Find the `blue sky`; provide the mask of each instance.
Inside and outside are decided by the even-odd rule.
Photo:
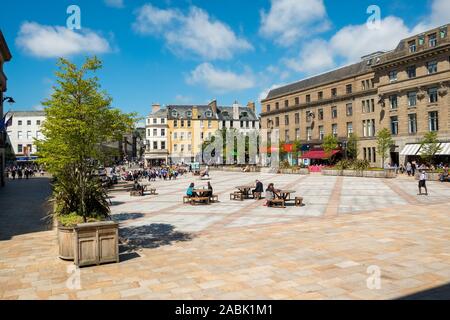
[[[228,105],[236,100],[245,105],[249,100],[258,102],[270,88],[298,80],[311,75],[357,61],[363,55],[379,50],[393,49],[402,38],[429,28],[450,22],[450,0],[411,1],[407,0],[345,0],[159,0],[84,0],[80,1],[50,0],[32,1],[24,0],[2,1],[0,25],[13,55],[13,60],[5,65],[5,72],[9,78],[7,95],[13,96],[17,102],[13,109],[39,109],[41,101],[49,96],[54,79],[55,63],[58,56],[64,56],[80,64],[85,56],[96,54],[103,60],[105,66],[99,74],[103,88],[113,97],[115,106],[127,111],[135,111],[142,115],[149,114],[151,103],[172,104],[202,104],[216,98],[221,105]],[[67,6],[77,4],[81,10],[81,30],[74,31],[66,29]],[[375,28],[369,28],[366,23],[369,17],[366,9],[374,3],[381,9],[381,21]]]

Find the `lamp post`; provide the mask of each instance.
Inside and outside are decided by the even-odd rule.
[[[5,159],[6,137],[6,123],[3,123],[0,132],[0,148],[4,150],[3,151],[0,155],[0,186],[4,187],[5,183],[5,171],[4,173],[5,167]],[[6,119],[3,115],[3,105],[5,101],[11,104],[15,103],[14,99],[11,97],[2,97],[2,93],[0,89],[1,104],[0,113],[0,120],[4,122],[5,122]]]

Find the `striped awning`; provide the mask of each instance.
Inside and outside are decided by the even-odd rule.
[[[440,151],[435,155],[450,155],[450,143],[442,143],[440,146]]]
[[[404,148],[400,153],[400,155],[405,156],[412,156],[417,154],[421,146],[420,144],[409,144],[404,147]]]

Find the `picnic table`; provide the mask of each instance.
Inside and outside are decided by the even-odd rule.
[[[250,198],[250,193],[251,189],[253,189],[257,187],[253,185],[245,185],[243,186],[237,186],[236,189],[238,189],[243,195],[245,200]]]
[[[297,192],[294,190],[277,190],[276,194],[278,197],[279,198],[285,200],[283,201],[288,201],[292,200],[290,196]]]
[[[203,197],[204,195],[205,194],[211,191],[209,189],[205,189],[201,188],[202,189],[194,189],[193,192],[197,193],[199,197]]]

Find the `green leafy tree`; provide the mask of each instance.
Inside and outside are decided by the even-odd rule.
[[[329,158],[332,156],[332,152],[338,148],[338,141],[336,137],[332,134],[328,134],[330,135],[325,136],[323,141],[322,148],[324,149],[325,153]]]
[[[356,134],[352,133],[353,134],[350,134],[347,144],[347,150],[346,150],[348,158],[353,160],[357,159],[359,153],[358,146],[359,142],[359,138]]]
[[[382,166],[384,169],[385,160],[387,157],[391,148],[394,144],[394,140],[392,138],[391,132],[386,128],[384,128],[377,133],[377,152],[380,157],[381,157],[382,161]]]
[[[109,212],[105,191],[96,175],[99,162],[105,161],[109,154],[104,147],[107,142],[120,141],[124,133],[131,132],[135,120],[133,114],[125,114],[118,110],[111,107],[112,98],[105,92],[100,90],[99,78],[90,74],[99,70],[102,66],[101,62],[95,57],[86,59],[82,66],[78,67],[66,59],[59,59],[58,64],[59,69],[56,73],[57,79],[57,85],[53,87],[51,98],[43,102],[45,108],[46,120],[41,128],[46,140],[36,141],[38,150],[39,160],[54,177],[56,181],[54,186],[53,197],[56,203],[55,215],[66,215],[75,213],[83,218],[85,222],[93,216],[107,216]]]
[[[440,143],[437,137],[437,132],[427,132],[421,142],[420,141],[421,147],[420,156],[423,161],[430,164],[432,163],[434,155],[440,151],[441,150],[440,145]]]

